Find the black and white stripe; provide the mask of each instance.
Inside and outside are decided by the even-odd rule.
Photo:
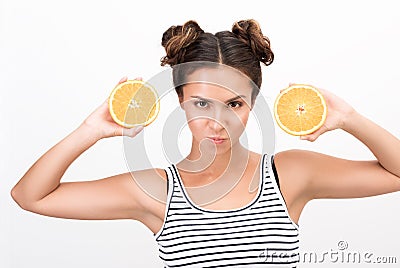
[[[260,168],[260,179],[257,197],[248,205],[239,209],[227,210],[208,210],[197,206],[192,202],[185,189],[175,164],[166,169],[168,177],[169,188],[164,223],[161,229],[154,237],[159,246],[159,254],[164,263],[165,267],[260,267],[296,267],[299,261],[299,242],[298,238],[299,232],[298,227],[289,217],[286,206],[275,179],[271,168],[271,158],[264,154]]]

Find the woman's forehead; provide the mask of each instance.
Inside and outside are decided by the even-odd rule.
[[[185,98],[190,98],[194,96],[197,97],[201,97],[209,99],[214,99],[219,100],[224,102],[226,100],[231,99],[237,96],[241,96],[244,99],[250,100],[252,91],[250,88],[239,87],[234,89],[223,87],[219,85],[212,84],[204,82],[196,82],[194,83],[187,84],[183,86],[183,94]]]
[[[218,98],[222,98],[224,97],[228,99],[240,95],[244,95],[250,98],[252,90],[252,82],[248,77],[237,71],[232,70],[228,68],[209,68],[205,69],[200,69],[187,76],[186,83],[183,87],[185,95],[198,95]]]

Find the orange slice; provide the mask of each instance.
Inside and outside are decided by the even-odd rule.
[[[158,94],[154,88],[146,82],[138,80],[129,80],[117,85],[112,91],[109,98],[109,109],[111,116],[116,123],[127,128],[131,128],[140,125],[146,126],[152,123],[158,115],[160,108]]]
[[[327,105],[321,93],[315,88],[308,85],[297,84],[289,87],[282,91],[276,98],[274,106],[274,115],[279,127],[289,134],[297,136],[306,135],[312,133],[321,127],[325,122],[327,114]]]

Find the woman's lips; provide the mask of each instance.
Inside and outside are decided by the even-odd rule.
[[[225,141],[227,140],[225,138],[213,137],[208,137],[209,140],[210,138],[211,142],[212,140],[214,144],[220,144],[224,142]]]

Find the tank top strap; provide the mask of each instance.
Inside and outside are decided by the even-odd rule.
[[[164,170],[167,176],[167,195],[165,212],[163,224],[161,228],[158,232],[154,234],[156,241],[162,234],[165,228],[166,223],[168,218],[176,211],[183,209],[187,209],[189,206],[185,199],[182,191],[177,180],[176,173],[177,172],[174,168],[174,164],[171,164],[166,168]]]
[[[263,163],[260,163],[263,165],[262,170],[263,189],[262,194],[259,199],[256,207],[260,206],[265,207],[280,209],[286,216],[293,225],[298,229],[299,227],[291,218],[288,212],[286,202],[281,192],[280,187],[278,184],[277,178],[275,178],[276,174],[273,170],[273,166],[272,162],[275,155],[269,155],[265,154]]]
[[[168,175],[168,183],[169,187],[168,192],[169,201],[170,203],[169,210],[180,209],[184,208],[187,209],[191,206],[186,197],[183,189],[183,185],[180,183],[179,178],[178,170],[174,164],[171,164],[166,170],[166,171]]]
[[[276,189],[273,184],[274,179],[273,174],[271,176],[271,173],[273,173],[271,166],[271,155],[263,153],[261,157],[260,161],[260,168],[259,173],[260,175],[259,180],[259,185],[262,189],[260,191],[261,195],[259,197],[257,201],[258,205],[260,203],[266,202],[270,203],[271,199],[273,201],[278,201],[278,197],[276,194]]]

